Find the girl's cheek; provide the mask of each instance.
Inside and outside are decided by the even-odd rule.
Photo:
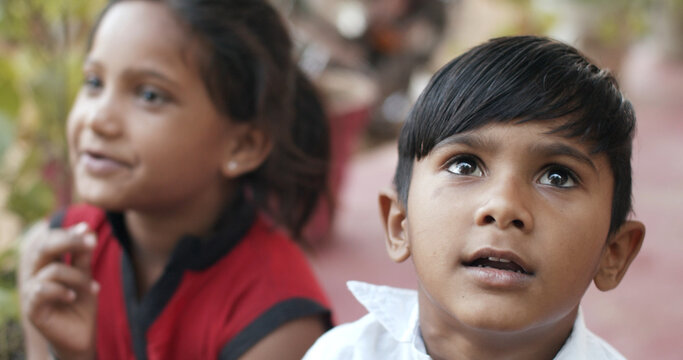
[[[68,149],[71,156],[76,149],[79,135],[83,128],[83,124],[82,122],[83,118],[80,113],[82,112],[82,107],[79,106],[77,100],[72,108],[67,118],[66,134]]]
[[[72,147],[75,137],[76,126],[75,115],[75,109],[72,109],[72,110],[67,119],[66,135],[67,137],[68,145]]]

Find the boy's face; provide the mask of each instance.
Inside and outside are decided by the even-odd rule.
[[[227,144],[234,133],[234,126],[218,113],[206,90],[191,52],[196,50],[163,4],[139,1],[126,1],[114,5],[104,17],[95,35],[93,45],[84,64],[84,83],[71,112],[68,123],[68,139],[77,192],[84,200],[109,209],[140,208],[165,208],[186,205],[195,199],[205,199],[216,194],[217,189],[225,185],[220,171]]]
[[[522,331],[536,329],[571,328],[580,299],[600,268],[608,242],[613,184],[613,178],[607,159],[603,154],[591,155],[587,146],[575,140],[548,133],[556,123],[529,122],[522,124],[490,124],[476,130],[455,135],[438,144],[426,157],[414,163],[406,210],[394,199],[380,197],[387,227],[389,253],[397,262],[411,256],[418,276],[422,323],[497,331]]]

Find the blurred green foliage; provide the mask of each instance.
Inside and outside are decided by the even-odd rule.
[[[5,202],[0,204],[0,216],[9,212],[19,219],[20,229],[45,216],[57,207],[70,201],[71,196],[65,145],[65,121],[71,104],[80,84],[80,67],[90,29],[105,1],[101,0],[1,0],[0,5],[0,105],[0,190]],[[15,274],[17,258],[18,239],[0,239],[0,359],[23,359],[22,340],[18,319],[19,311]]]
[[[492,0],[512,6],[518,10],[517,20],[501,28],[497,36],[516,34],[547,34],[557,36],[575,46],[600,66],[610,70],[619,77],[623,60],[632,45],[644,39],[656,44],[662,53],[668,53],[683,59],[683,0],[507,0]]]
[[[97,1],[75,0],[4,0],[0,6],[0,47],[5,55],[0,63],[0,81],[3,91],[0,95],[0,129],[5,130],[0,138],[0,174],[11,190],[6,207],[27,223],[37,220],[53,209],[57,200],[65,201],[69,191],[68,179],[63,170],[66,163],[64,133],[65,120],[71,103],[78,87],[78,75],[85,42],[92,22],[102,3]]]
[[[683,10],[683,0],[571,0],[576,2],[576,4],[586,6],[599,15],[598,35],[603,42],[608,44],[616,41],[620,38],[626,36],[635,37],[640,36],[648,32],[652,27],[652,22],[663,20],[661,19],[653,19],[652,14],[658,9],[663,9],[667,12],[671,12],[670,16],[679,20]]]
[[[600,15],[599,22],[596,27],[597,31],[596,35],[603,44],[612,44],[619,43],[621,38],[626,38],[631,39],[646,33],[649,27],[648,18],[650,8],[662,0],[579,0],[577,2],[589,7],[594,12]]]
[[[14,290],[15,286],[14,271],[16,267],[17,251],[15,246],[0,252],[0,324],[4,324],[6,322],[13,319],[17,319],[19,314],[18,299]]]

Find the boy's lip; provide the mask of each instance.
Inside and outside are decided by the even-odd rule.
[[[463,259],[462,264],[465,266],[476,266],[476,263],[484,261],[489,263],[500,264],[502,268],[516,269],[511,271],[520,272],[525,275],[529,275],[533,276],[535,272],[534,270],[523,258],[513,251],[497,249],[490,247],[484,247],[475,251]]]

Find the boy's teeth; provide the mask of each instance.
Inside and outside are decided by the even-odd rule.
[[[470,263],[464,263],[465,266],[477,267],[482,268],[491,268],[500,270],[504,270],[526,274],[527,272],[519,265],[512,261],[508,259],[492,256],[488,256],[477,259]]]

